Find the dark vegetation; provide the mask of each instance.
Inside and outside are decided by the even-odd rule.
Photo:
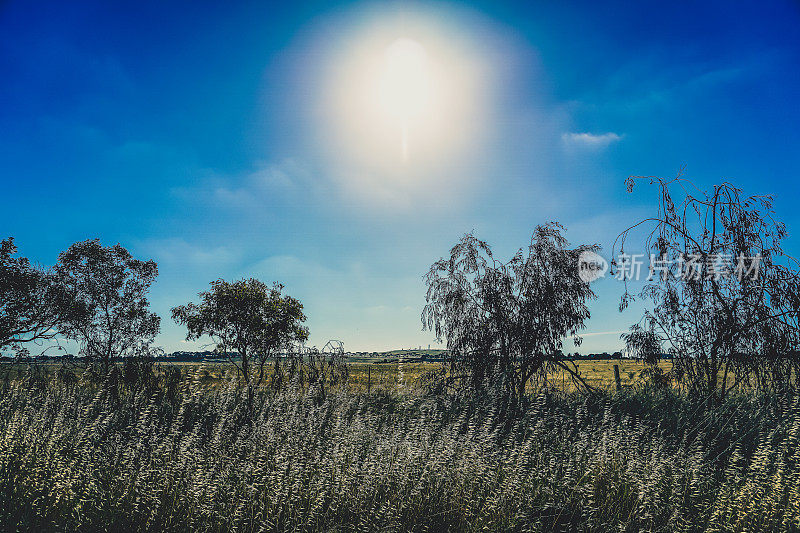
[[[306,318],[302,311],[303,306],[298,300],[281,294],[283,287],[277,283],[270,287],[256,279],[243,280],[231,283],[221,279],[211,283],[211,290],[200,293],[201,304],[192,303],[174,308],[172,314],[175,321],[188,328],[187,340],[196,340],[206,336],[211,338],[215,344],[214,351],[228,356],[229,361],[238,369],[252,396],[252,389],[265,383],[267,363],[271,360],[274,364],[271,379],[273,386],[280,386],[284,375],[284,365],[279,355],[293,352],[292,347],[308,339],[308,328],[301,325]],[[290,377],[298,368],[299,358],[289,357],[287,361]]]
[[[711,400],[724,398],[734,388],[756,388],[763,391],[795,387],[800,369],[800,283],[797,261],[783,250],[782,242],[786,235],[786,226],[775,220],[771,197],[743,195],[742,191],[729,183],[716,186],[709,192],[698,190],[680,175],[672,180],[649,178],[629,178],[627,187],[632,190],[637,180],[648,180],[659,188],[660,197],[657,214],[624,231],[618,239],[621,250],[637,228],[651,228],[645,239],[645,245],[664,268],[642,290],[639,296],[654,305],[625,337],[632,352],[646,360],[654,360],[664,350],[673,358],[675,379],[694,392],[707,395]],[[619,305],[622,310],[635,297],[626,290]],[[677,201],[672,198],[674,189],[682,193]]]
[[[537,227],[526,251],[521,250],[508,262],[497,261],[487,243],[467,234],[451,251],[450,257],[435,262],[426,277],[428,287],[427,302],[422,314],[422,326],[433,331],[439,340],[446,339],[448,351],[448,371],[434,377],[441,385],[454,387],[460,390],[481,391],[489,387],[497,388],[505,397],[521,399],[529,381],[558,367],[570,372],[574,379],[582,381],[580,375],[560,350],[563,337],[577,334],[589,316],[587,301],[596,297],[589,285],[578,278],[578,256],[585,250],[598,251],[598,245],[568,249],[559,224],[550,224]]]

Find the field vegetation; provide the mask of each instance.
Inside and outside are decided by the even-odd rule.
[[[492,396],[429,395],[395,391],[352,392],[344,388],[320,396],[317,388],[258,390],[251,401],[242,382],[230,376],[208,380],[216,369],[185,365],[183,371],[141,375],[127,369],[112,383],[75,382],[61,374],[23,374],[22,379],[5,380],[0,395],[0,522],[6,530],[277,531],[361,530],[418,531],[655,530],[792,531],[800,527],[800,404],[796,395],[735,394],[715,406],[677,391],[643,387],[594,395],[543,390],[527,397],[510,412]]]
[[[425,393],[425,376],[440,369],[443,363],[394,360],[390,362],[364,362],[362,357],[354,362],[348,362],[348,380],[339,387],[352,393],[375,391],[390,393],[403,393],[419,395]],[[634,359],[597,359],[589,361],[579,361],[578,367],[585,380],[598,390],[612,391],[616,388],[613,367],[618,365],[622,389],[640,388],[647,385],[650,365]],[[237,378],[237,370],[229,364],[221,362],[179,362],[159,363],[155,360],[153,364],[153,373],[158,376],[174,371],[187,375],[196,375],[202,384],[222,386],[229,380]],[[9,361],[4,364],[0,363],[0,381],[25,379],[26,374],[37,373],[50,379],[62,372],[62,363],[50,363],[20,364]],[[537,394],[543,387],[564,392],[578,391],[567,372],[553,372],[542,385],[528,384],[528,393]],[[669,372],[673,365],[668,359],[658,363],[663,372]],[[267,382],[273,371],[272,364],[266,364],[265,371]],[[84,372],[79,366],[68,371],[78,377]],[[381,361],[386,358],[378,357]]]

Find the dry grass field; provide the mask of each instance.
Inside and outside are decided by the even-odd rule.
[[[440,363],[403,362],[405,363],[351,363],[349,385],[359,392],[368,388],[388,389],[403,388],[417,389],[420,385],[420,379],[425,372],[440,368]],[[622,388],[628,388],[643,384],[644,380],[641,373],[645,366],[642,362],[624,359],[610,360],[576,361],[581,375],[592,387],[612,391],[615,387],[613,366],[618,364]],[[547,379],[547,387],[571,392],[575,387],[567,372],[559,371],[550,374]],[[661,365],[665,372],[671,371],[671,363],[665,360]],[[532,392],[543,384],[530,383],[528,388]]]
[[[413,392],[422,390],[422,378],[425,373],[439,369],[442,363],[394,361],[390,362],[366,362],[362,360],[349,363],[348,390],[355,392],[378,391],[389,392],[400,391]],[[614,390],[615,385],[613,365],[619,366],[621,388],[634,388],[645,383],[642,373],[645,363],[630,359],[615,359],[601,360],[590,360],[576,361],[579,372],[585,381],[594,388],[604,390]],[[219,362],[169,362],[156,365],[162,373],[166,367],[172,366],[180,368],[182,373],[193,376],[200,384],[212,386],[226,380],[235,374],[236,370],[230,363]],[[562,371],[549,373],[546,382],[531,383],[528,387],[529,392],[535,393],[542,387],[570,392],[576,389],[567,372]],[[0,364],[0,380],[17,379],[27,371],[28,365],[7,364]],[[37,364],[41,372],[48,374],[57,371],[60,365],[55,363]],[[671,362],[665,361],[660,364],[665,373],[672,369]]]

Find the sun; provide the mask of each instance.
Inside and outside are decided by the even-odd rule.
[[[398,187],[407,190],[428,187],[443,180],[480,153],[478,146],[486,134],[490,123],[487,119],[489,96],[486,90],[490,76],[483,50],[475,47],[463,29],[458,31],[440,22],[407,17],[401,26],[389,18],[364,23],[363,30],[350,32],[347,38],[334,45],[327,34],[319,37],[319,46],[329,48],[319,59],[320,69],[313,79],[319,95],[315,109],[321,127],[316,131],[325,155],[341,169],[342,181],[360,184],[354,188],[371,187],[390,192]]]
[[[378,86],[380,108],[390,122],[393,122],[400,132],[402,157],[406,162],[409,157],[409,128],[424,119],[425,113],[430,112],[434,99],[434,87],[430,61],[423,45],[416,41],[408,38],[398,38],[385,48]]]

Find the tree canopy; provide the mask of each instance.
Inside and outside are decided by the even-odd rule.
[[[32,343],[42,343],[56,338],[62,331],[63,325],[68,321],[82,319],[85,315],[85,308],[76,301],[73,294],[62,284],[51,269],[46,269],[32,265],[27,258],[15,256],[18,250],[12,237],[0,242],[0,348],[11,347],[21,354],[29,352],[28,346]]]
[[[146,354],[150,354],[152,343],[160,328],[160,317],[149,310],[148,292],[158,273],[156,262],[137,260],[119,244],[104,248],[97,239],[75,243],[60,254],[54,272],[57,280],[86,312],[78,316],[70,316],[62,327],[64,336],[77,342],[80,347],[80,353],[93,368],[106,372],[114,358]]]
[[[800,336],[800,279],[797,261],[783,252],[782,241],[786,235],[785,226],[774,218],[771,196],[744,196],[741,189],[724,182],[704,192],[680,175],[672,180],[648,177],[635,177],[628,180],[629,191],[637,181],[645,180],[659,187],[658,212],[627,229],[617,238],[622,253],[635,230],[646,227],[645,250],[652,252],[651,262],[658,267],[638,295],[654,305],[625,338],[630,349],[653,363],[664,349],[674,358],[674,376],[692,389],[721,399],[731,388],[756,381],[758,386],[782,386],[799,373],[800,363],[796,350]],[[627,286],[620,305],[623,309],[636,296],[627,291]],[[673,199],[673,189],[678,191],[677,200]]]
[[[283,286],[277,282],[271,286],[252,278],[231,282],[221,279],[211,282],[211,289],[200,293],[200,304],[191,303],[173,308],[172,315],[174,320],[188,328],[187,340],[196,340],[207,335],[216,343],[215,350],[229,357],[241,372],[246,382],[255,381],[256,385],[261,384],[265,377],[264,367],[269,358],[277,356],[280,352],[308,339],[308,329],[301,324],[306,320],[301,302],[290,296],[282,294]]]
[[[433,331],[439,340],[445,339],[449,353],[449,381],[467,383],[473,388],[482,388],[491,382],[498,384],[510,395],[521,396],[527,383],[534,377],[543,377],[555,367],[560,367],[585,386],[574,366],[570,364],[561,352],[563,337],[576,335],[589,316],[587,301],[596,297],[589,285],[578,277],[578,258],[583,251],[599,251],[598,245],[583,245],[571,250],[562,234],[563,227],[555,222],[536,227],[527,249],[520,249],[510,261],[504,263],[496,259],[487,243],[467,234],[451,249],[449,258],[441,259],[432,265],[426,277],[427,289],[426,304],[421,317],[424,328]]]

